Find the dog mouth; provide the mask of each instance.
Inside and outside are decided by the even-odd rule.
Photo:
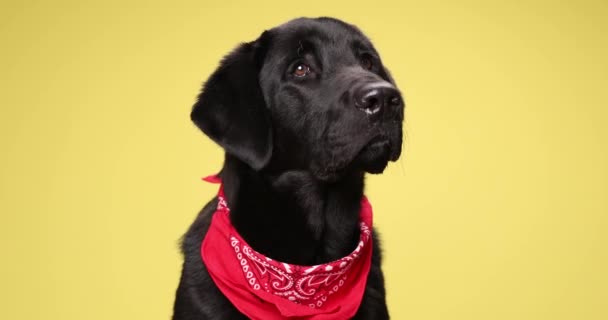
[[[350,145],[351,149],[353,153],[347,152],[327,154],[324,158],[326,161],[313,162],[312,170],[317,178],[324,181],[336,181],[349,172],[357,171],[361,171],[373,174],[378,174],[384,171],[390,161],[397,161],[401,154],[401,145],[402,139],[400,126],[396,126],[376,131],[375,134],[365,134],[360,137],[359,143],[354,143]],[[350,138],[350,140],[359,140],[354,138]]]
[[[391,144],[389,138],[383,135],[380,135],[373,138],[362,148],[361,153],[374,152],[380,152],[384,153],[386,152],[390,152],[391,146]]]
[[[394,161],[394,150],[393,145],[390,139],[382,134],[371,139],[360,151],[356,158],[356,163],[362,167],[364,171],[375,174],[383,172],[390,160]]]

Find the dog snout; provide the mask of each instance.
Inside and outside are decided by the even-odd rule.
[[[402,105],[402,100],[401,95],[397,89],[389,83],[383,82],[379,83],[373,83],[367,84],[354,91],[354,103],[357,108],[369,115],[377,114],[387,108],[394,109]]]

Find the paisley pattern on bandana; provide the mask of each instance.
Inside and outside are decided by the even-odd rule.
[[[266,257],[252,249],[234,236],[230,236],[230,244],[234,250],[235,256],[242,268],[243,275],[253,290],[262,290],[283,297],[292,302],[306,305],[312,308],[320,307],[335,293],[341,289],[348,277],[348,271],[360,257],[360,253],[368,242],[372,232],[365,223],[361,222],[361,239],[356,249],[349,255],[338,260],[326,264],[311,266],[301,266],[282,263]]]

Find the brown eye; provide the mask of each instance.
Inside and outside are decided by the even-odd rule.
[[[371,58],[369,57],[363,57],[361,60],[362,66],[367,70],[371,70],[373,66],[373,63]]]
[[[292,72],[294,76],[299,77],[303,77],[307,76],[310,72],[310,68],[308,65],[301,63],[297,65],[296,66],[293,72]]]

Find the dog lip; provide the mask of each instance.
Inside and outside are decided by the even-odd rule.
[[[377,146],[384,144],[388,144],[390,148],[391,143],[389,138],[383,135],[379,135],[374,137],[365,145],[364,149],[367,148],[369,148]]]
[[[367,143],[363,147],[358,154],[362,154],[370,151],[374,153],[379,152],[384,153],[382,152],[390,153],[392,149],[392,145],[390,139],[383,135],[379,135],[374,137]]]
[[[359,153],[364,153],[371,150],[375,150],[376,152],[380,150],[387,153],[387,160],[392,162],[397,161],[401,154],[401,150],[397,144],[399,143],[388,136],[384,134],[380,134],[375,136],[366,143],[361,149]]]

